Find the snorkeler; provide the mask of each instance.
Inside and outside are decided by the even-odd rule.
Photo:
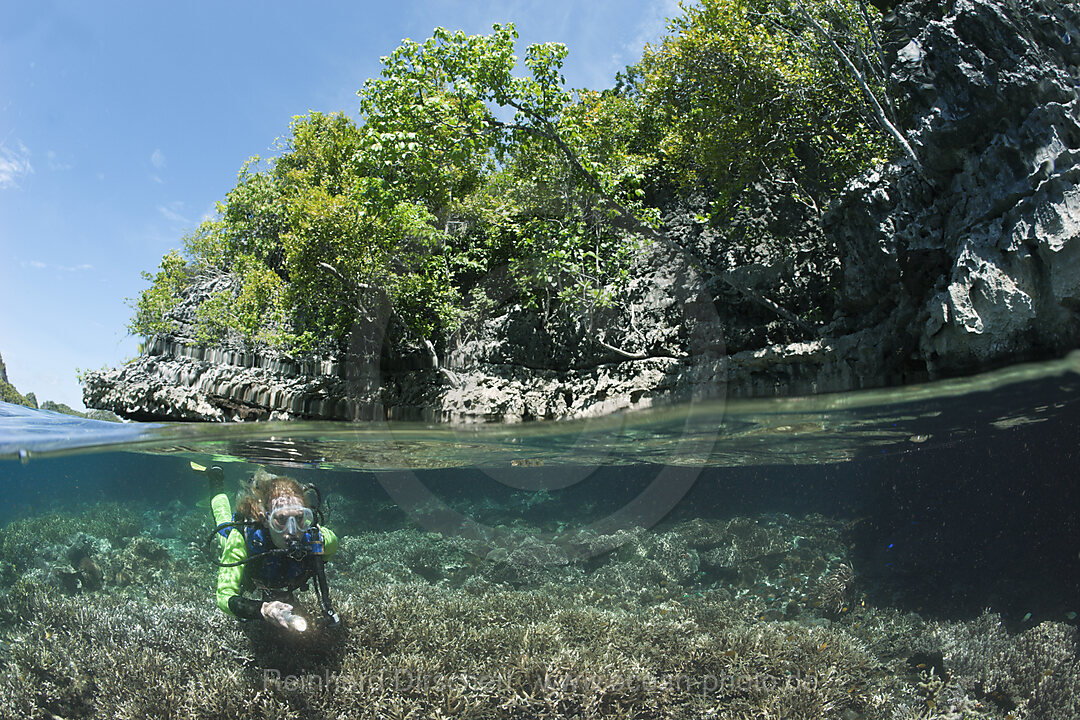
[[[206,468],[191,462],[192,469],[205,474],[209,482],[216,525],[214,537],[222,551],[216,591],[218,605],[224,612],[243,619],[264,619],[272,624],[302,632],[307,628],[307,619],[293,612],[293,593],[314,581],[323,613],[321,620],[325,626],[336,627],[341,621],[331,604],[323,563],[336,553],[338,540],[334,533],[321,525],[321,497],[314,485],[302,485],[290,478],[272,475],[260,468],[237,499],[237,512],[233,514],[228,496],[224,493],[224,473],[220,467]],[[261,594],[262,599],[252,599],[240,593],[253,591]],[[313,508],[310,500],[313,495],[316,501]]]

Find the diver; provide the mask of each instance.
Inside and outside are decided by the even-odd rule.
[[[322,610],[321,624],[328,627],[339,626],[340,618],[333,608],[323,565],[337,551],[338,539],[332,531],[322,526],[321,497],[315,485],[303,485],[288,477],[271,475],[260,467],[239,496],[235,515],[224,491],[224,471],[219,467],[205,467],[191,462],[192,469],[206,475],[213,496],[211,501],[216,527],[208,542],[216,540],[221,550],[216,595],[219,609],[244,620],[264,619],[271,624],[301,632],[307,630],[307,619],[293,612],[293,593],[314,583]],[[262,599],[253,599],[241,594],[258,592]]]

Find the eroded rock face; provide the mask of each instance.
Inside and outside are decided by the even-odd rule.
[[[474,422],[586,417],[673,400],[802,394],[879,387],[969,372],[1014,361],[1059,355],[1080,344],[1080,99],[1080,17],[1075,6],[1039,0],[957,0],[949,4],[915,2],[900,6],[885,32],[893,93],[903,111],[900,123],[922,163],[921,171],[905,161],[887,165],[856,179],[823,218],[793,203],[779,180],[760,184],[749,193],[731,226],[713,230],[696,221],[693,204],[669,208],[664,218],[670,240],[689,250],[685,257],[660,247],[642,252],[632,272],[634,279],[614,308],[555,326],[525,308],[504,306],[439,343],[440,367],[422,351],[385,350],[383,329],[358,329],[351,360],[298,361],[269,354],[256,356],[235,343],[202,350],[195,341],[195,307],[229,278],[205,278],[176,311],[180,329],[173,337],[153,339],[144,355],[125,367],[87,375],[83,402],[130,417],[203,420],[379,418]],[[785,319],[735,288],[739,284],[799,315],[800,323]],[[700,258],[718,274],[702,277]]]
[[[895,26],[893,82],[908,117],[903,122],[925,169],[921,175],[908,166],[890,166],[860,179],[826,221],[827,230],[837,239],[845,269],[841,312],[890,318],[910,349],[908,360],[925,367],[929,377],[973,371],[997,364],[1061,353],[1080,341],[1080,264],[1080,161],[1080,106],[1077,91],[1080,57],[1080,19],[1074,6],[1052,2],[993,2],[957,0],[944,15],[925,22],[934,9],[916,4],[902,7]]]
[[[135,419],[202,420],[315,419],[338,420],[384,419],[465,422],[505,422],[595,416],[623,409],[648,407],[659,400],[677,401],[721,395],[726,374],[723,331],[703,281],[668,252],[662,257],[642,258],[642,263],[652,268],[633,281],[620,316],[588,319],[553,336],[532,314],[521,308],[508,308],[448,343],[438,370],[424,353],[402,353],[400,347],[374,355],[360,352],[346,359],[301,362],[269,352],[260,354],[237,348],[202,348],[194,341],[196,301],[189,299],[173,312],[180,328],[176,336],[152,338],[142,356],[121,368],[86,374],[83,397],[94,406],[112,407]],[[353,347],[380,348],[381,343],[368,341],[393,329],[356,328]],[[208,294],[216,281],[208,281],[191,293]]]

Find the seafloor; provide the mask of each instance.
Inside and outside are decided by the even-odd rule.
[[[675,520],[656,528],[623,530],[614,539],[579,533],[570,540],[516,523],[503,525],[481,553],[475,540],[423,532],[385,509],[334,496],[327,524],[342,533],[341,547],[327,569],[344,627],[298,635],[227,617],[214,606],[214,568],[204,539],[211,529],[206,508],[100,505],[17,520],[0,531],[0,716],[7,718],[549,718],[961,719],[1073,719],[1080,716],[1080,676],[1075,625],[1054,620],[1009,627],[993,612],[951,619],[900,610],[863,578],[849,550],[851,524],[811,514]],[[593,542],[611,553],[568,552]],[[311,591],[300,594],[302,605],[316,609]]]

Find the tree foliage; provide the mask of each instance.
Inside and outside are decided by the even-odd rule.
[[[704,0],[698,5],[684,5],[684,14],[671,21],[667,37],[657,47],[648,47],[627,84],[641,101],[641,113],[656,146],[667,180],[682,186],[705,186],[712,190],[721,217],[740,192],[761,176],[779,176],[797,183],[801,192],[818,202],[837,190],[845,180],[887,150],[884,136],[872,117],[859,86],[830,45],[813,26],[809,13],[822,20],[855,56],[869,60],[870,30],[854,1],[843,0],[802,5],[795,0]],[[881,94],[880,78],[872,89]]]
[[[28,393],[27,396],[22,395],[15,387],[6,380],[0,379],[0,401],[33,408],[37,408],[36,398],[33,398],[33,393]]]
[[[169,315],[179,302],[180,295],[188,283],[188,274],[185,260],[176,251],[171,251],[163,257],[159,267],[159,272],[153,275],[147,272],[142,273],[142,278],[152,283],[148,289],[144,290],[134,304],[135,314],[129,325],[129,332],[146,336],[173,331],[175,326]]]
[[[789,0],[702,0],[671,21],[667,36],[606,91],[568,90],[561,73],[567,49],[557,42],[531,45],[518,66],[514,25],[495,25],[491,34],[471,36],[438,28],[423,44],[407,40],[383,61],[383,72],[360,88],[360,122],[341,114],[312,113],[295,118],[277,157],[267,163],[256,157],[245,164],[217,214],[185,238],[185,254],[170,253],[135,304],[132,332],[148,335],[172,330],[169,318],[186,286],[199,277],[227,274],[232,279],[198,307],[198,340],[210,343],[232,334],[253,346],[340,353],[355,322],[391,315],[410,339],[433,348],[457,325],[476,315],[495,289],[503,299],[534,308],[546,319],[570,321],[615,300],[646,229],[659,227],[658,198],[695,190],[713,198],[714,219],[723,218],[746,186],[767,174],[788,181],[808,203],[818,204],[887,146],[860,91],[880,92],[880,80],[870,66],[868,17],[858,5],[817,2],[807,7]],[[860,87],[836,58],[837,40],[869,68],[870,88]]]

